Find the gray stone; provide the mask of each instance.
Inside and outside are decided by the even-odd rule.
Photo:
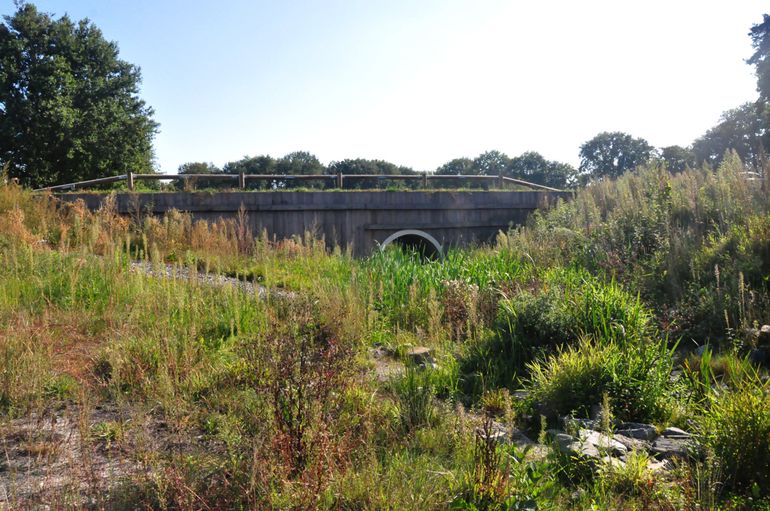
[[[679,428],[673,427],[667,427],[661,434],[661,436],[666,438],[673,439],[687,439],[692,438],[690,434]]]
[[[576,438],[564,432],[556,430],[549,430],[548,432],[551,437],[556,448],[563,454],[573,457],[595,460],[599,459],[601,455],[598,449],[592,444],[586,442],[582,442]]]
[[[426,347],[414,347],[408,351],[406,355],[409,362],[415,365],[420,365],[425,366],[434,364],[434,360],[431,353],[430,349]]]
[[[767,364],[770,358],[768,355],[768,348],[757,348],[751,350],[748,357],[750,361],[754,364],[759,365],[763,365]]]
[[[661,436],[654,441],[651,448],[652,454],[659,459],[672,459],[677,458],[684,459],[688,458],[693,447],[692,440],[685,438],[669,438]]]
[[[512,398],[520,400],[523,400],[528,398],[530,394],[530,391],[525,389],[520,389],[512,392],[511,395]]]
[[[652,472],[656,472],[669,471],[673,469],[675,465],[671,460],[667,459],[660,460],[650,459],[648,463],[648,469],[652,471]]]
[[[625,467],[626,463],[621,459],[616,458],[611,456],[603,456],[601,460],[605,468],[614,469],[621,469]]]
[[[758,342],[759,345],[770,345],[770,325],[764,325],[759,329]]]
[[[600,422],[594,419],[578,418],[567,415],[561,417],[560,421],[563,428],[568,431],[576,431],[583,429],[597,430],[600,426]]]
[[[624,423],[617,429],[616,433],[630,438],[642,440],[651,441],[658,436],[656,428],[653,425],[640,423]]]
[[[620,434],[614,434],[613,439],[622,444],[630,451],[647,451],[651,448],[651,443],[647,441],[635,438],[628,437]]]
[[[628,450],[626,446],[609,436],[599,432],[584,429],[579,431],[578,437],[581,442],[593,445],[601,452],[610,453],[616,456],[625,455]]]
[[[707,344],[696,347],[693,351],[693,355],[694,354],[699,357],[702,357],[706,350],[711,348],[708,344]]]

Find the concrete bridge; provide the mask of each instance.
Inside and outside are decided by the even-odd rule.
[[[559,199],[570,199],[571,192],[537,191],[268,191],[264,192],[213,192],[117,193],[117,212],[124,214],[148,213],[160,216],[173,209],[190,213],[195,220],[235,219],[241,207],[245,210],[251,230],[257,235],[265,229],[271,238],[284,239],[311,231],[323,236],[330,246],[352,247],[354,255],[362,256],[381,246],[396,243],[413,246],[430,255],[441,254],[450,246],[463,246],[491,241],[499,231],[523,223],[530,212],[553,204]],[[83,200],[89,209],[97,209],[107,195],[100,193],[70,193],[57,196],[64,201]]]

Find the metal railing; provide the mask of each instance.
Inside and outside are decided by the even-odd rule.
[[[421,181],[423,187],[428,188],[429,181],[449,181],[493,183],[502,189],[506,184],[514,184],[540,190],[559,192],[563,190],[500,175],[496,176],[488,175],[442,175],[425,173],[419,174],[401,174],[391,175],[369,174],[319,174],[297,175],[267,174],[158,174],[139,174],[130,173],[122,175],[114,176],[58,185],[38,189],[34,191],[65,191],[86,188],[90,186],[108,184],[125,181],[129,190],[133,192],[137,181],[180,181],[187,185],[200,180],[226,182],[230,182],[240,189],[247,189],[247,182],[264,181],[296,182],[301,181],[326,181],[343,190],[345,182],[366,179],[409,181]]]

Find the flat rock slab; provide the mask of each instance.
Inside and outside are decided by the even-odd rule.
[[[691,438],[691,434],[681,429],[674,427],[667,427],[661,434],[662,437],[673,439],[687,439]]]
[[[690,457],[694,445],[691,439],[687,438],[668,438],[661,436],[654,441],[651,448],[652,454],[659,459],[666,459],[668,460],[676,458],[685,459]]]
[[[617,456],[625,455],[628,450],[625,445],[609,436],[599,432],[585,429],[583,429],[578,432],[579,441],[592,445],[601,452],[610,453]]]
[[[414,347],[407,352],[406,357],[409,362],[415,365],[430,365],[434,363],[434,360],[430,349],[426,347]]]
[[[619,434],[615,434],[613,437],[614,440],[622,444],[630,451],[648,451],[651,447],[651,443],[648,441],[636,438],[627,437],[627,436]]]
[[[560,452],[571,457],[575,457],[585,459],[598,460],[601,456],[599,450],[592,444],[586,442],[582,442],[571,435],[560,431],[549,430],[555,445]]]
[[[641,440],[650,441],[654,440],[658,435],[656,428],[653,425],[640,423],[624,423],[617,429],[616,433],[625,437]]]

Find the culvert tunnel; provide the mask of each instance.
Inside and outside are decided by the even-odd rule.
[[[441,259],[444,255],[443,248],[439,242],[431,235],[423,231],[415,229],[404,229],[396,232],[387,237],[380,246],[382,251],[391,245],[395,245],[416,251],[423,257],[427,259]]]

